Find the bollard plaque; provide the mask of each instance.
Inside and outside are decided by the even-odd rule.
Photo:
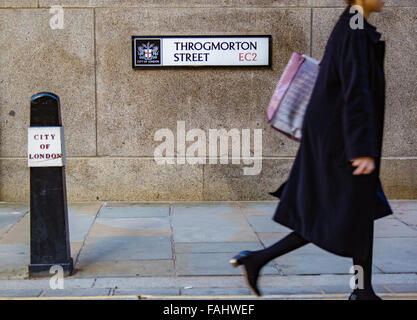
[[[45,126],[41,127],[28,127],[28,167],[50,167],[65,166],[66,162],[64,138],[64,131],[62,126]]]

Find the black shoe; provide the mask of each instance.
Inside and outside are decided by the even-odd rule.
[[[238,267],[240,265],[244,265],[243,271],[244,277],[246,281],[252,292],[258,296],[262,295],[259,290],[257,286],[257,282],[259,275],[260,268],[251,259],[252,255],[253,256],[251,251],[242,251],[231,259],[230,262],[234,267]]]
[[[359,292],[355,290],[355,291],[352,292],[349,297],[348,300],[382,300],[380,297],[375,294],[375,292]]]

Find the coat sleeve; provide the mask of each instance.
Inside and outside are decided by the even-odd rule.
[[[369,44],[365,30],[361,29],[347,31],[339,58],[339,66],[342,90],[344,104],[342,114],[343,132],[345,144],[345,149],[348,159],[366,156],[378,158],[376,122],[373,103],[372,94],[370,86],[370,67],[368,61],[368,56]]]

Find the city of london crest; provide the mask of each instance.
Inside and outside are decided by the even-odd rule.
[[[135,39],[136,53],[136,58],[135,65],[157,65],[161,63],[160,39]]]

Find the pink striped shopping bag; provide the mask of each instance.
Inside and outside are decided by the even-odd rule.
[[[266,116],[271,126],[288,137],[296,141],[300,141],[302,125],[304,114],[317,78],[319,66],[318,61],[306,55],[294,52],[291,57],[277,85],[266,112]]]

